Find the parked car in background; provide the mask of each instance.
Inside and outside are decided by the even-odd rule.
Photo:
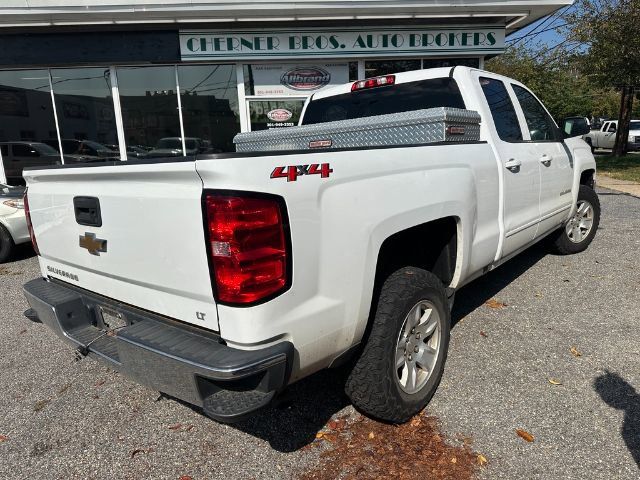
[[[147,157],[151,158],[162,157],[175,157],[183,155],[182,146],[182,139],[179,137],[166,137],[159,140],[155,148],[147,153]],[[185,144],[186,156],[195,155],[199,153],[203,153],[204,144],[201,138],[185,137]]]
[[[54,149],[48,145],[40,142],[14,141],[12,142],[0,142],[0,150],[5,172],[6,180],[9,185],[25,185],[22,175],[23,168],[30,167],[52,165],[61,163],[59,153]]]
[[[143,158],[147,156],[147,150],[144,149],[138,146],[126,145],[127,158],[132,159],[136,159]],[[117,154],[119,154],[119,145],[108,144],[110,145],[106,145],[109,149],[113,150]]]
[[[605,121],[600,130],[592,131],[588,134],[584,136],[584,140],[591,146],[593,152],[596,148],[607,149],[613,149],[615,144],[618,122],[617,120]],[[640,150],[640,120],[631,120],[628,139],[628,151],[636,151]]]
[[[30,237],[26,219],[23,200],[24,192],[24,187],[15,187],[4,184],[0,184],[0,263],[3,263],[9,259],[15,251],[15,245],[30,242]]]
[[[62,147],[65,160],[65,163],[74,162],[86,162],[110,159],[119,159],[119,152],[113,150],[102,144],[89,140],[62,139]],[[54,149],[59,152],[58,139],[50,139],[42,141]]]

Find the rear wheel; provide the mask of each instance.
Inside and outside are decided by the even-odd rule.
[[[554,247],[557,252],[564,255],[578,253],[583,251],[589,246],[593,239],[599,226],[600,216],[600,205],[598,197],[595,191],[591,188],[585,185],[581,185],[578,196],[576,211],[566,224],[558,231],[557,236],[554,240]]]
[[[13,253],[15,249],[15,244],[10,234],[6,228],[2,225],[0,225],[0,263],[3,263],[9,259]]]
[[[405,267],[390,275],[384,283],[379,297],[371,331],[361,355],[350,374],[346,384],[346,392],[355,406],[366,414],[379,419],[395,423],[405,422],[425,407],[435,392],[442,376],[448,348],[450,328],[450,316],[445,289],[441,281],[430,272],[412,267]]]

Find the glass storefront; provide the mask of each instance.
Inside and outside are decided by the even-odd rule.
[[[235,151],[232,138],[239,132],[297,125],[307,96],[320,90],[361,78],[419,69],[457,65],[480,66],[479,58],[421,58],[413,59],[362,60],[345,59],[293,62],[259,62],[248,64],[213,64],[203,63],[132,66],[102,66],[0,71],[0,141],[4,170],[21,181],[21,165],[26,162],[55,163],[111,158],[134,159]]]
[[[241,130],[240,126],[236,71],[235,66],[231,65],[218,65],[186,66],[180,65],[178,71],[185,137],[199,144],[199,151],[203,153],[234,152],[233,137]]]
[[[25,141],[39,141],[43,139],[53,138],[57,136],[50,90],[49,72],[45,69],[38,70],[0,71],[0,142]]]
[[[65,156],[81,156],[85,160],[104,158],[119,158],[119,151],[109,68],[80,68],[78,69],[52,69],[51,74],[62,147]],[[59,150],[57,137],[46,139],[48,145]]]
[[[176,156],[183,155],[177,95],[175,66],[160,66],[158,67],[118,67],[117,72],[118,84],[124,131],[124,135],[127,146],[145,151],[147,157]]]

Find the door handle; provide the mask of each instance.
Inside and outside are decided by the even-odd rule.
[[[505,168],[509,169],[510,171],[514,172],[518,170],[522,164],[523,163],[519,160],[515,159],[509,159],[505,164]]]
[[[540,158],[540,163],[548,167],[553,159],[553,157],[549,155],[545,154]]]

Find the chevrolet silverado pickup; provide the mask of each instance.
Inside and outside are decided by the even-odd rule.
[[[584,136],[584,140],[589,144],[593,152],[596,148],[605,149],[613,149],[615,145],[618,122],[617,120],[613,120],[609,121],[605,121],[599,130],[592,131]],[[629,130],[628,142],[627,147],[628,151],[636,151],[640,150],[640,120],[631,120]]]
[[[322,369],[344,364],[350,371],[345,388],[354,406],[369,415],[389,422],[403,422],[425,407],[435,392],[443,372],[449,342],[450,312],[456,290],[545,237],[563,255],[587,249],[598,228],[600,209],[594,186],[596,164],[588,145],[579,138],[567,138],[535,95],[518,81],[475,69],[459,67],[408,72],[367,79],[317,92],[307,101],[299,126],[271,131],[238,134],[236,153],[202,154],[188,157],[47,167],[25,171],[29,228],[43,276],[23,286],[33,314],[83,356],[90,355],[146,385],[203,408],[208,416],[226,422],[241,419],[271,402],[287,385]]]

